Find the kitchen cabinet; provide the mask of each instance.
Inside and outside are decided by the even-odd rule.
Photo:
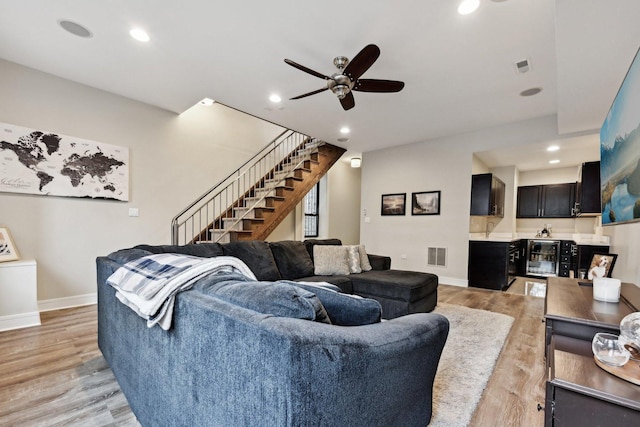
[[[468,283],[470,287],[474,287],[497,290],[503,290],[507,288],[515,278],[514,272],[510,271],[513,265],[510,261],[510,249],[513,245],[509,242],[481,241],[469,241],[469,248],[468,275]]]
[[[579,172],[578,180],[576,186],[576,191],[575,212],[576,216],[592,216],[601,214],[600,173],[600,161],[582,163]]]
[[[473,216],[485,216],[504,217],[504,208],[505,186],[504,182],[491,173],[485,174],[480,174],[472,175],[471,204],[470,214]]]
[[[562,240],[560,247],[560,263],[558,275],[560,277],[571,277],[571,272],[575,270],[575,258],[577,254],[577,247],[574,241],[568,241]]]
[[[569,218],[573,217],[576,183],[565,183],[563,184],[539,185],[518,187],[517,198],[517,218]]]

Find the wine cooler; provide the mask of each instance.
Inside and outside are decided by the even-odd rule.
[[[531,276],[549,277],[550,276],[558,276],[559,268],[560,241],[552,240],[529,240],[527,250],[526,275]]]

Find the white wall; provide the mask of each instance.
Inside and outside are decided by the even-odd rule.
[[[365,244],[369,252],[390,255],[394,268],[433,272],[439,276],[441,283],[467,285],[467,271],[470,191],[470,178],[473,168],[479,169],[479,164],[472,162],[473,152],[532,143],[558,140],[555,115],[541,118],[413,144],[365,153],[363,157],[361,209],[366,210],[371,222],[361,221],[361,242]],[[382,194],[406,192],[409,200],[412,191],[442,190],[441,216],[413,216],[409,214],[402,217],[380,216],[380,198]],[[604,234],[611,235],[611,251],[631,254],[619,258],[613,274],[623,280],[640,283],[640,272],[637,261],[640,250],[640,223],[604,228]],[[448,265],[443,268],[428,267],[426,263],[426,250],[428,246],[448,247]],[[527,185],[522,180],[516,185]],[[408,255],[404,261],[400,255]]]
[[[126,202],[0,193],[0,224],[9,228],[23,259],[36,259],[38,264],[38,298],[44,308],[55,308],[91,301],[95,296],[95,257],[141,243],[165,244],[170,242],[170,221],[175,214],[239,166],[284,129],[219,104],[209,107],[197,106],[179,115],[5,61],[0,59],[0,121],[126,147],[130,149],[130,199]],[[325,220],[337,214],[343,219],[328,222],[327,237],[339,237],[347,243],[359,243],[360,172],[339,161],[327,175],[330,182],[323,204]],[[300,206],[269,236],[269,240],[302,239],[302,210]],[[140,217],[128,217],[129,206],[139,208]]]
[[[23,259],[36,259],[38,264],[38,300],[57,301],[53,306],[77,303],[82,296],[95,294],[95,258],[115,250],[141,243],[170,243],[170,221],[177,212],[249,158],[283,129],[218,104],[211,107],[197,107],[179,115],[4,61],[0,60],[0,121],[130,148],[130,201],[126,202],[0,193],[0,223],[9,228]],[[140,217],[128,217],[128,207],[139,207]]]

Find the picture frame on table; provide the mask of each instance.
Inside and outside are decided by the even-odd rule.
[[[19,259],[19,255],[14,243],[12,239],[9,231],[7,227],[0,227],[0,262],[14,261]]]
[[[610,279],[618,254],[602,254],[594,253],[591,260],[587,274],[587,279],[592,280],[595,278],[600,278],[609,277]]]
[[[381,198],[381,215],[385,216],[396,215],[405,215],[406,209],[406,193],[396,193],[394,194],[383,194]]]
[[[441,191],[429,191],[427,192],[416,192],[412,193],[412,215],[440,215],[440,207]]]

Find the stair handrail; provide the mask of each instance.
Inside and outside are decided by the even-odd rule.
[[[171,236],[172,244],[178,244],[180,235],[180,227],[185,226],[185,244],[186,242],[187,222],[192,220],[192,234],[189,239],[192,241],[199,240],[198,236],[202,234],[202,230],[195,231],[193,222],[196,215],[202,216],[201,209],[208,208],[210,202],[212,206],[215,210],[215,198],[221,196],[221,194],[239,183],[249,171],[256,172],[253,169],[269,156],[275,154],[277,149],[285,144],[292,138],[297,137],[303,140],[310,140],[308,136],[289,129],[285,129],[268,143],[249,159],[223,179],[217,183],[173,217],[171,224]],[[181,221],[181,217],[192,211],[192,214]],[[238,200],[234,200],[230,207],[232,209]],[[276,165],[282,162],[282,158],[276,161]],[[237,193],[236,197],[243,197]],[[208,216],[208,209],[206,213]]]

